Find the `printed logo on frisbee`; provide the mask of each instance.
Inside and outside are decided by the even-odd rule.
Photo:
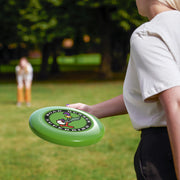
[[[45,116],[45,121],[50,125],[60,130],[69,131],[75,131],[73,132],[83,131],[88,129],[91,128],[92,124],[91,120],[85,115],[75,111],[69,110],[53,110],[51,111],[46,113]]]

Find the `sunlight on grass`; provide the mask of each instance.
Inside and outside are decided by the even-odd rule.
[[[53,180],[57,179],[66,180],[94,180],[132,180],[136,179],[133,167],[133,158],[140,134],[133,129],[128,115],[106,118],[101,120],[105,127],[105,134],[101,141],[94,145],[83,147],[74,148],[56,145],[45,141],[41,139],[32,133],[29,127],[28,122],[31,113],[39,108],[58,105],[63,106],[70,103],[81,102],[91,104],[106,100],[122,93],[122,82],[115,81],[111,82],[68,83],[34,83],[32,89],[32,106],[28,108],[24,105],[21,107],[16,107],[16,84],[2,84],[0,87],[0,107],[1,111],[0,118],[1,123],[0,130],[0,142],[1,146],[0,151],[0,179],[5,180]]]

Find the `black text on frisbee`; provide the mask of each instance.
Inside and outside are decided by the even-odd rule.
[[[34,112],[30,117],[29,124],[33,132],[40,137],[50,142],[62,145],[69,146],[85,146],[97,143],[103,136],[104,134],[104,127],[100,121],[95,117],[83,111],[72,108],[65,107],[59,106],[51,106],[53,107],[48,107],[40,109]]]

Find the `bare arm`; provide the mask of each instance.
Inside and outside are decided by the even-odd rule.
[[[112,116],[118,115],[127,114],[127,110],[125,105],[124,102],[123,95],[120,95],[112,99],[102,102],[101,103],[90,106],[85,104],[80,103],[72,104],[68,105],[68,107],[70,107],[78,109],[83,110],[90,113],[99,118],[102,118]]]
[[[174,162],[177,178],[179,180],[180,180],[180,87],[175,87],[161,93],[159,96],[159,98],[165,110],[167,119],[167,125],[169,137],[170,139],[171,147],[173,155]]]

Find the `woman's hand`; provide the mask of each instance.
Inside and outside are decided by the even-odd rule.
[[[81,103],[77,103],[73,104],[67,104],[66,106],[68,107],[77,109],[88,112],[88,113],[93,114],[92,109],[92,107],[88,105]]]
[[[116,97],[100,103],[93,105],[87,105],[82,103],[78,103],[72,104],[67,105],[67,107],[73,108],[85,111],[97,117],[98,118],[102,118],[112,116],[118,115],[127,114],[127,110],[125,105],[124,102],[123,95],[120,95]]]

